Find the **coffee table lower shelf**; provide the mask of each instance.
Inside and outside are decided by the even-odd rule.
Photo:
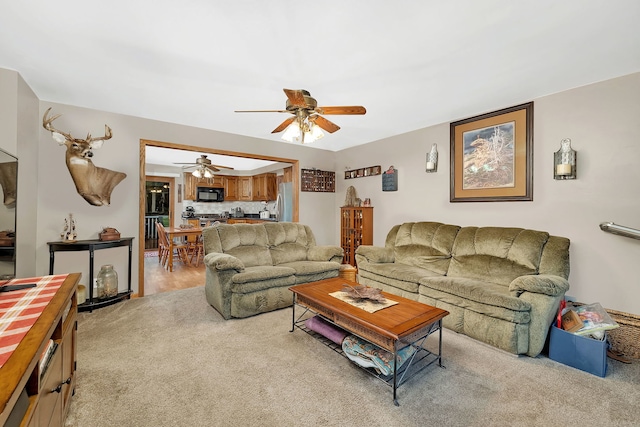
[[[442,363],[442,321],[441,319],[433,323],[421,334],[413,341],[407,344],[403,344],[403,348],[407,345],[413,346],[416,350],[413,354],[403,365],[396,369],[394,374],[386,375],[378,372],[373,368],[360,366],[347,357],[341,346],[322,335],[307,328],[304,321],[315,315],[319,315],[325,320],[368,342],[371,342],[354,332],[346,329],[330,320],[306,306],[298,304],[294,301],[293,310],[293,321],[291,331],[298,329],[308,334],[347,359],[359,368],[393,388],[393,400],[395,405],[399,406],[397,398],[397,389],[417,374],[432,364],[437,363],[439,367],[446,368]],[[439,332],[438,352],[434,353],[423,346],[429,336],[435,332]],[[303,312],[296,319],[295,310],[296,306],[302,308]],[[394,363],[398,358],[394,356]]]

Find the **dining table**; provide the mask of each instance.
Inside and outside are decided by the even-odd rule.
[[[194,236],[196,241],[201,235],[203,228],[201,227],[164,227],[169,241],[169,250],[168,259],[169,271],[172,272],[173,270],[173,259],[174,243],[175,238]]]

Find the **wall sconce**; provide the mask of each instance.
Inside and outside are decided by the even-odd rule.
[[[426,172],[428,173],[432,173],[437,172],[438,157],[437,146],[435,143],[432,146],[431,150],[426,156]]]
[[[561,148],[554,153],[554,179],[561,180],[576,179],[576,165],[577,155],[576,151],[571,148],[571,139],[566,138],[561,141]]]

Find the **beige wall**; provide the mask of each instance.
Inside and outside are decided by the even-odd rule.
[[[336,171],[343,171],[345,166],[355,168],[381,164],[384,170],[392,164],[399,172],[398,192],[381,192],[381,176],[344,180],[342,175],[337,179],[336,209],[343,203],[347,186],[353,185],[362,199],[370,197],[374,208],[374,244],[383,245],[386,234],[393,225],[407,221],[427,220],[462,225],[487,226],[491,225],[523,227],[542,230],[571,239],[571,288],[568,294],[583,302],[601,302],[605,307],[640,314],[640,277],[636,269],[640,256],[640,241],[603,232],[598,228],[601,222],[610,221],[640,230],[640,169],[637,165],[640,154],[640,73],[555,94],[534,100],[534,200],[530,202],[449,203],[449,122],[342,151],[337,156]],[[553,179],[553,153],[558,150],[562,138],[571,138],[573,147],[578,153],[578,179],[574,181],[558,181]],[[439,158],[438,172],[433,174],[424,173],[425,157],[433,142],[438,144]]]
[[[0,148],[12,155],[25,161],[19,163],[18,174],[18,193],[25,196],[18,197],[15,209],[17,218],[16,223],[16,231],[20,243],[16,248],[16,273],[18,277],[22,277],[34,275],[36,260],[35,252],[37,229],[34,225],[35,220],[37,193],[36,183],[38,174],[37,165],[37,130],[34,125],[38,110],[39,101],[33,92],[18,73],[10,70],[0,69]]]
[[[301,168],[316,168],[334,170],[335,153],[324,150],[310,149],[295,145],[285,144],[202,129],[65,105],[41,102],[39,114],[35,124],[39,142],[39,168],[37,218],[38,230],[37,263],[37,274],[48,274],[48,241],[58,240],[65,219],[71,211],[77,222],[78,239],[97,238],[100,230],[106,226],[118,228],[122,236],[134,236],[133,289],[137,292],[138,256],[139,162],[139,140],[144,139],[286,158],[299,159]],[[98,166],[126,173],[127,177],[112,191],[111,206],[99,207],[90,205],[78,195],[65,164],[65,148],[53,141],[49,132],[41,127],[41,118],[48,107],[52,107],[52,114],[64,114],[53,123],[56,128],[70,132],[73,136],[83,137],[90,131],[94,137],[102,135],[106,123],[112,128],[113,137],[94,153],[93,162]],[[300,222],[311,225],[319,244],[337,243],[335,232],[336,213],[334,209],[333,195],[329,196],[326,203],[318,203],[314,193],[300,193]],[[119,276],[121,290],[126,286],[126,250],[120,247],[95,252],[95,267],[108,263],[113,263]],[[83,284],[88,276],[88,253],[56,253],[55,272],[78,271],[83,272]]]
[[[27,206],[19,205],[19,215],[26,217],[37,239],[26,243],[30,257],[36,256],[36,265],[21,275],[48,273],[48,241],[57,240],[65,217],[72,211],[78,222],[79,239],[95,238],[103,226],[115,226],[125,236],[138,236],[138,151],[140,138],[250,153],[300,159],[301,168],[317,168],[337,171],[337,193],[300,193],[300,222],[311,225],[320,244],[337,244],[339,235],[338,210],[343,203],[347,186],[354,185],[360,198],[370,197],[374,207],[374,243],[381,246],[390,227],[405,221],[431,220],[462,225],[491,225],[524,227],[548,231],[571,239],[571,295],[584,302],[601,302],[605,307],[640,314],[640,280],[633,266],[640,258],[640,241],[601,232],[599,223],[609,221],[640,229],[640,169],[635,164],[640,155],[640,120],[640,73],[586,86],[534,100],[534,202],[449,203],[449,124],[445,123],[335,153],[71,106],[41,102],[36,110],[37,99],[16,72],[0,69],[0,147],[13,154],[17,149],[20,160],[20,177],[30,188],[19,187],[20,194],[27,193]],[[111,207],[92,207],[78,195],[64,163],[64,148],[58,146],[41,126],[41,116],[49,106],[62,115],[55,124],[74,135],[101,134],[105,122],[113,129],[114,137],[95,153],[94,161],[97,165],[127,173],[128,177],[113,191]],[[569,137],[578,153],[578,179],[574,181],[555,181],[552,175],[552,158],[562,139]],[[343,180],[344,167],[358,168],[372,165],[395,166],[399,174],[399,191],[381,192],[381,176]],[[55,271],[81,271],[86,278],[88,271],[88,254],[58,254]],[[119,248],[96,252],[96,266],[112,261],[117,265],[122,287],[126,271]],[[434,141],[439,146],[439,171],[433,175],[424,172],[425,155]],[[137,290],[137,264],[133,263],[133,288]],[[39,172],[32,171],[34,158]],[[137,243],[134,247],[134,261],[137,257]]]

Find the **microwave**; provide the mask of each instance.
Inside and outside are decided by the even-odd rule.
[[[197,187],[196,200],[198,202],[224,202],[224,188]]]

